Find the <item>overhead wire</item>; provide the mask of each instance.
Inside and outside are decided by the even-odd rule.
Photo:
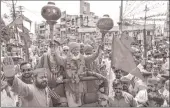
[[[133,5],[137,2],[135,1],[134,0],[133,4],[130,4],[127,6],[132,7],[133,7]],[[125,12],[122,14],[127,14]],[[129,8],[127,9],[128,11],[129,9]],[[131,9],[132,8],[130,8],[130,9]],[[127,12],[127,11],[126,10],[126,12]]]
[[[142,1],[137,5],[127,14],[126,13],[124,17],[126,17],[131,14],[134,10],[138,9],[141,5],[143,5],[147,2],[149,1]]]

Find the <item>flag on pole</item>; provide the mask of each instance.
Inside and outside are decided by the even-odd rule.
[[[123,43],[122,43],[118,37],[113,37],[112,42],[112,59],[111,63],[113,67],[116,67],[114,68],[119,69],[129,73],[141,79],[142,80],[144,80],[143,76],[139,69],[138,69],[136,65],[133,57],[129,49],[125,47]]]
[[[122,43],[123,44],[125,44],[123,45],[131,51],[131,43],[135,42],[134,39],[127,34],[125,33],[126,34],[123,33],[120,39]]]

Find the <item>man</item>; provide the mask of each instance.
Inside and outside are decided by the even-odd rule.
[[[64,46],[63,49],[63,55],[62,56],[66,58],[68,54],[69,48],[68,46]]]
[[[126,76],[122,76],[120,80],[121,80],[123,87],[123,91],[126,91],[124,92],[130,93],[129,90],[130,85],[130,81]]]
[[[83,56],[85,53],[84,52],[84,48],[85,46],[82,42],[80,45],[80,52]]]
[[[97,58],[101,48],[100,46],[97,51],[91,55],[87,56],[82,55],[80,52],[80,44],[79,44],[75,42],[71,42],[69,45],[70,53],[68,57],[66,59],[59,56],[57,52],[55,53],[55,57],[54,57],[57,64],[59,64],[64,67],[66,71],[65,70],[66,78],[71,79],[71,82],[66,83],[65,86],[66,95],[68,102],[68,106],[71,107],[77,107],[82,105],[82,100],[85,88],[86,88],[84,83],[80,81],[80,77],[82,73],[83,73],[85,68],[85,64],[90,64]]]
[[[97,101],[97,92],[99,85],[98,86],[97,81],[86,81],[87,87],[87,93],[85,93],[84,104],[93,103]],[[97,63],[96,62],[96,61],[91,62],[93,63],[87,64],[86,65],[86,71],[95,72],[99,72]],[[87,45],[84,46],[84,48],[85,56],[89,56],[93,54],[93,47],[92,46],[87,44]]]
[[[22,107],[49,107],[51,102],[51,100],[49,96],[49,92],[47,88],[48,82],[47,76],[47,72],[45,68],[41,68],[34,70],[34,74],[33,79],[34,77],[34,83],[32,84],[27,84],[21,81],[20,79],[16,77],[16,72],[14,70],[14,65],[13,61],[11,57],[7,57],[6,60],[6,62],[4,64],[4,74],[6,78],[9,85],[10,86],[11,86],[13,92],[23,97],[24,99],[22,105]]]
[[[117,69],[114,71],[116,78],[116,79],[120,79],[123,75],[123,71],[119,69]]]
[[[152,77],[160,79],[158,78],[162,76],[159,74],[160,70],[159,72],[159,68],[156,64],[155,66],[154,64],[152,72]]]
[[[135,98],[140,106],[143,105],[144,106],[148,106],[146,104],[148,100],[148,94],[151,93],[155,94],[159,94],[158,89],[158,79],[154,78],[148,78],[147,83],[147,89],[141,90],[139,91]]]
[[[31,73],[32,67],[31,69],[31,64],[27,62],[24,62],[20,64],[21,76],[18,76],[20,80],[21,79],[24,83],[28,84],[32,84],[33,82],[32,71]],[[18,96],[17,106],[21,106],[22,102],[22,100],[23,100],[21,96]]]
[[[137,102],[136,101],[131,94],[128,93],[123,91],[123,86],[121,80],[117,79],[116,78],[113,82],[113,86],[112,84],[114,92],[112,96],[110,97],[109,98],[109,107],[135,107],[137,106]]]
[[[21,76],[18,77],[25,83],[28,84],[32,84],[33,83],[33,79],[31,70],[32,70],[31,64],[27,62],[24,62],[20,64]]]
[[[162,107],[162,106],[164,102],[164,100],[162,96],[157,94],[153,95],[154,94],[150,93],[148,95],[148,100],[146,105],[148,106],[146,107]],[[138,107],[140,107],[139,105]],[[141,105],[141,107],[142,107],[142,106]]]
[[[49,46],[49,51],[47,53],[43,54],[43,56],[41,57],[37,66],[37,68],[46,68],[47,70],[48,85],[50,88],[51,89],[52,89],[53,94],[55,94],[54,98],[53,96],[52,99],[54,105],[58,104],[57,101],[59,97],[59,94],[61,97],[65,97],[64,90],[64,86],[62,85],[58,85],[60,86],[56,88],[56,80],[58,76],[59,78],[59,75],[63,73],[63,69],[60,65],[56,63],[53,57],[54,54],[57,48],[59,47],[60,43],[59,41],[55,40],[51,41],[50,39]]]
[[[170,105],[169,94],[169,80],[167,80],[164,85],[164,87],[163,96],[166,102],[165,101],[164,106],[169,106]]]

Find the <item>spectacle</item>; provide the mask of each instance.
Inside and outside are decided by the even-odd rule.
[[[31,71],[31,69],[22,69],[22,72]]]

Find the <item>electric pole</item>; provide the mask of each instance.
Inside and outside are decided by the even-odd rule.
[[[146,25],[147,15],[147,11],[149,11],[148,7],[147,9],[147,4],[145,7],[145,11],[144,9],[145,13],[144,24],[144,28],[143,32],[144,36],[144,60],[145,64],[144,68],[146,69],[146,65],[147,55],[147,44],[146,40],[147,42],[146,37]]]
[[[120,37],[122,36],[122,32],[123,22],[123,0],[121,0],[120,13],[119,21],[119,25]]]
[[[26,34],[24,29],[23,20],[23,14],[24,10],[23,12],[23,6],[19,6],[19,10],[20,16],[22,19],[22,29],[23,35],[24,39],[23,37],[25,45],[26,57],[26,61],[29,61],[29,56],[28,43],[25,36]]]
[[[155,32],[156,27],[155,22],[155,18],[154,21],[154,28],[153,35],[151,35],[151,46],[153,50],[153,42],[152,42],[155,38],[156,35]]]
[[[12,0],[12,4],[13,14],[12,12],[13,21],[16,19],[15,8],[14,0]]]

